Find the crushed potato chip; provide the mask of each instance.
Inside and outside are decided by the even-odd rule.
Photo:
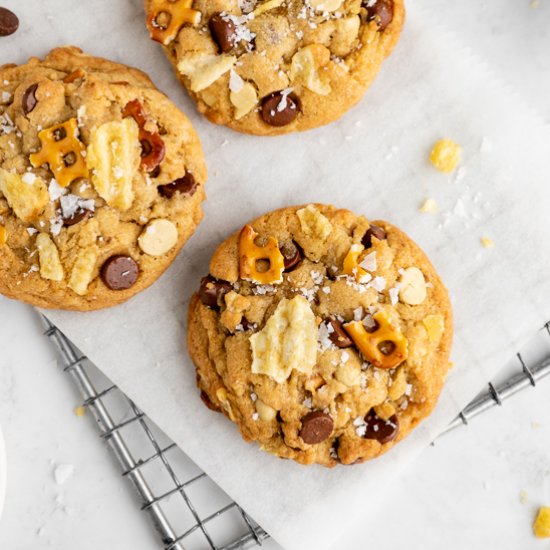
[[[317,326],[314,314],[307,300],[302,296],[296,296],[291,299],[282,299],[272,316],[268,320],[263,329],[250,337],[253,356],[252,372],[256,374],[262,374],[270,376],[278,383],[283,383],[290,375],[293,369],[306,374],[311,374],[317,359]]]
[[[43,181],[32,173],[28,173],[23,176],[15,173],[12,173],[0,168],[0,189],[16,216],[24,222],[29,222],[42,213],[50,199],[47,188]]]

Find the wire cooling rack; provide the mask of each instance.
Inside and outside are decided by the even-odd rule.
[[[97,423],[101,437],[110,447],[122,468],[122,476],[131,481],[142,503],[141,509],[149,515],[160,536],[164,550],[236,550],[260,546],[270,536],[235,503],[171,441],[151,421],[123,392],[114,385],[45,317],[41,315],[46,334],[58,349],[64,370],[71,375],[84,400],[83,404],[92,414]],[[493,407],[502,405],[503,401],[527,387],[535,387],[542,378],[550,374],[550,323],[547,323],[538,336],[544,338],[544,358],[530,362],[525,354],[517,354],[515,372],[499,384],[488,383],[488,388],[472,401],[449,426],[445,433],[463,424],[468,424],[469,420]]]

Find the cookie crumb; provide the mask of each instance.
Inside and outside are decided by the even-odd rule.
[[[520,490],[519,495],[519,499],[521,504],[526,504],[528,500],[528,493],[524,490]]]
[[[432,164],[441,172],[449,174],[453,172],[457,167],[461,157],[461,147],[453,141],[449,139],[442,139],[437,141],[433,147],[429,157]]]
[[[538,538],[550,538],[550,507],[543,506],[539,508],[537,516],[533,525],[533,529],[534,535]]]
[[[86,412],[86,408],[82,406],[79,406],[74,409],[74,413],[77,417],[81,417],[85,416]]]
[[[54,473],[54,477],[55,481],[58,485],[62,485],[67,482],[69,478],[73,475],[74,471],[74,466],[71,464],[60,464],[55,468]]]
[[[425,213],[435,213],[438,211],[438,207],[436,201],[432,198],[427,198],[419,208],[420,212]]]
[[[481,243],[484,248],[492,248],[494,247],[494,243],[490,238],[486,236],[482,236],[480,239]]]

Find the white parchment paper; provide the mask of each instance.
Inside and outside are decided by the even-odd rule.
[[[22,62],[30,55],[41,55],[56,44],[75,43],[87,51],[141,67],[189,114],[201,135],[210,171],[205,220],[172,267],[157,284],[127,304],[111,310],[84,314],[51,311],[48,316],[119,386],[267,531],[289,550],[328,549],[347,526],[363,525],[368,543],[368,512],[382,489],[414,458],[536,329],[550,317],[550,221],[547,213],[550,202],[550,137],[534,114],[489,74],[490,70],[443,32],[412,3],[402,41],[361,104],[336,124],[308,133],[272,139],[246,137],[212,125],[198,116],[175,80],[157,45],[147,39],[139,0],[72,2],[68,0],[46,0],[39,2],[3,2],[21,15],[22,27],[16,36],[3,40],[0,62]],[[455,365],[435,413],[412,436],[383,458],[358,467],[341,467],[329,470],[278,460],[243,442],[233,424],[201,405],[185,347],[186,309],[189,298],[208,269],[208,259],[220,241],[250,218],[277,207],[313,201],[330,202],[374,218],[386,218],[401,227],[425,249],[448,286],[454,303],[456,333],[453,354]],[[451,137],[463,146],[463,168],[451,178],[437,172],[426,162],[432,143],[440,137]],[[421,215],[417,207],[428,197],[436,199],[441,212]],[[479,242],[482,235],[494,240],[494,248],[484,249]]]

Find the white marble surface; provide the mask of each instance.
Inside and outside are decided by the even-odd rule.
[[[0,304],[0,421],[4,430],[8,453],[8,495],[0,529],[0,549],[57,548],[114,548],[148,550],[160,547],[144,518],[137,510],[131,490],[118,478],[116,466],[99,442],[89,418],[78,418],[71,412],[78,401],[75,391],[53,363],[53,354],[30,308],[3,299]],[[537,505],[550,502],[550,406],[548,396],[550,380],[539,389],[516,397],[504,408],[487,414],[468,428],[453,433],[428,450],[393,487],[379,509],[376,532],[369,537],[371,547],[383,550],[403,544],[430,549],[440,548],[442,540],[448,548],[545,548],[544,544],[532,538],[530,526]],[[416,0],[440,12],[440,20],[494,64],[501,73],[550,122],[550,1],[541,0],[538,9],[529,8],[529,0],[468,0],[443,5],[436,0]],[[63,486],[55,483],[53,473],[57,464],[74,464],[74,475]],[[342,535],[341,548],[362,549],[361,535]],[[527,492],[526,503],[520,502],[520,491]]]

